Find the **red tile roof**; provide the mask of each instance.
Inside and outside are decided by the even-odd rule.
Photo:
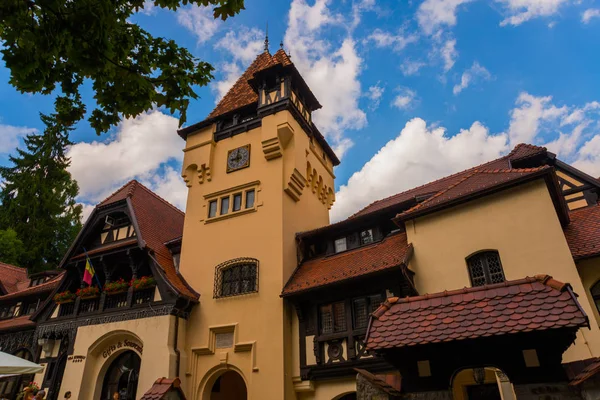
[[[600,204],[590,206],[574,210],[570,212],[570,217],[571,221],[564,231],[567,241],[574,259],[580,259],[600,255]]]
[[[165,243],[182,235],[185,214],[136,180],[132,180],[126,184],[98,205],[98,207],[104,207],[129,198],[133,209],[135,219],[139,227],[138,240],[142,240],[142,245],[154,252],[154,256],[157,262],[161,267],[168,283],[183,296],[193,299],[198,299],[199,295],[189,286],[181,274],[176,270],[172,256]]]
[[[37,294],[48,293],[55,289],[59,285],[65,273],[64,271],[54,277],[43,283],[14,292],[10,293],[6,295],[0,296],[0,301],[24,297]],[[28,282],[29,285],[29,279]]]
[[[166,395],[171,392],[176,391],[180,394],[179,398],[185,400],[186,398],[183,392],[180,387],[180,379],[178,378],[173,379],[159,378],[155,382],[151,388],[141,397],[141,400],[157,400],[166,399]],[[172,399],[172,396],[167,398]]]
[[[3,331],[17,329],[34,328],[36,324],[31,320],[29,315],[25,315],[19,317],[1,320],[0,321],[0,331]]]
[[[418,196],[434,194],[443,191],[456,184],[475,171],[503,170],[512,169],[512,165],[515,161],[541,154],[547,153],[546,148],[525,144],[519,144],[507,155],[475,167],[457,173],[409,190],[394,195],[374,202],[356,213],[349,218],[353,218],[385,209],[389,207],[394,207]],[[492,179],[496,179],[493,175],[488,177]]]
[[[528,278],[496,284],[400,299],[396,297],[388,299],[373,313],[367,338],[367,349],[377,350],[419,345],[517,333],[562,328],[575,328],[588,326],[588,319],[576,299],[569,285],[555,280],[547,275],[538,275],[533,278]]]
[[[592,358],[590,359],[583,360],[562,364],[565,370],[570,381],[569,385],[573,386],[577,386],[596,375],[600,370],[600,358]]]
[[[241,76],[220,101],[212,112],[208,116],[209,119],[219,116],[251,104],[258,101],[258,95],[248,82],[253,76],[256,73],[278,64],[285,66],[292,64],[287,54],[281,49],[272,56],[267,52],[261,53]]]
[[[29,284],[29,280],[26,268],[17,267],[12,265],[0,262],[0,282],[5,289],[7,293],[12,293],[28,286]]]
[[[542,166],[537,168],[515,169],[474,169],[469,173],[464,175],[458,180],[439,192],[398,215],[398,220],[405,220],[437,210],[442,206],[446,207],[458,201],[486,193],[489,189],[495,189],[503,187],[529,179],[537,177],[552,170],[551,166]]]
[[[333,255],[309,260],[301,264],[296,270],[283,289],[282,296],[285,296],[336,283],[397,267],[406,264],[412,252],[412,245],[408,244],[405,231],[387,236],[382,241]]]

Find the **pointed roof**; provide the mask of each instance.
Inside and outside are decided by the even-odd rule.
[[[259,55],[240,77],[219,102],[215,108],[208,116],[209,119],[219,116],[251,104],[258,101],[258,95],[250,85],[249,82],[257,72],[267,69],[276,65],[288,66],[293,64],[290,59],[282,48],[273,55],[265,51]]]
[[[128,182],[96,206],[88,221],[92,219],[95,212],[100,208],[108,207],[124,200],[128,200],[131,205],[132,215],[132,221],[138,228],[137,242],[140,247],[148,249],[161,269],[166,280],[179,294],[192,299],[197,300],[199,296],[187,283],[183,277],[177,270],[173,261],[172,255],[165,243],[182,236],[185,213],[177,208],[136,180]],[[130,245],[133,241],[124,241],[113,244],[115,246]],[[66,255],[70,258],[78,257],[79,255],[70,254],[71,251]],[[87,222],[82,231],[86,230]]]

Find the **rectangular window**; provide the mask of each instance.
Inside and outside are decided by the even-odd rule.
[[[217,200],[213,200],[209,202],[209,206],[208,217],[211,218],[216,216],[217,210]]]
[[[367,229],[369,230],[362,231],[360,234],[361,244],[363,245],[373,243],[374,239],[373,238],[373,233],[371,229]]]
[[[27,308],[26,315],[32,315],[37,309],[37,303],[30,303]]]
[[[238,211],[241,209],[242,203],[242,195],[241,193],[237,193],[233,195],[233,206],[232,211]]]
[[[254,189],[246,191],[246,198],[245,207],[246,209],[255,207],[254,206],[255,200],[255,190]]]
[[[345,308],[345,304],[344,301],[320,306],[320,324],[321,334],[328,334],[342,332],[346,331],[347,323],[346,325]]]
[[[379,294],[366,297],[355,299],[353,301],[353,325],[355,329],[363,328],[367,327],[370,315],[373,312],[378,308],[382,301],[382,296]]]
[[[228,197],[225,197],[221,198],[221,203],[220,214],[223,215],[228,213],[229,211],[229,206],[230,198]]]
[[[335,251],[336,253],[341,252],[346,250],[347,248],[346,237],[335,240]]]

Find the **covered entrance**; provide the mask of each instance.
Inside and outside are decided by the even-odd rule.
[[[119,394],[118,400],[134,400],[136,397],[141,360],[138,354],[133,351],[129,350],[119,355],[111,364],[108,368],[104,377],[102,389],[101,400],[110,400],[114,398],[115,393]]]
[[[210,396],[210,400],[247,400],[247,389],[243,379],[237,372],[230,370],[224,373],[217,378],[212,387]]]

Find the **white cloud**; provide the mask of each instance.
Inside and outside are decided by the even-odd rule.
[[[383,86],[380,86],[379,81],[376,85],[370,86],[365,96],[371,101],[369,105],[369,110],[373,111],[378,108],[385,89]]]
[[[583,12],[582,17],[582,22],[587,24],[588,23],[594,18],[596,18],[600,17],[600,9],[588,9]]]
[[[145,0],[143,4],[143,8],[140,8],[139,12],[146,15],[154,15],[156,12],[156,7],[153,0]],[[84,219],[84,220],[87,219],[87,214]]]
[[[411,59],[406,59],[400,66],[400,68],[402,72],[405,76],[410,76],[418,74],[419,70],[426,65],[426,63],[419,61],[409,60]]]
[[[444,71],[446,72],[450,70],[454,65],[458,56],[458,52],[456,49],[456,39],[448,39],[440,49],[440,53],[444,62]]]
[[[80,199],[86,204],[95,204],[102,200],[120,186],[131,179],[154,175],[160,175],[167,167],[168,162],[181,162],[183,142],[176,133],[178,126],[177,119],[155,110],[141,115],[135,118],[122,121],[118,126],[115,134],[103,142],[95,141],[91,143],[83,142],[72,145],[67,152],[67,156],[71,158],[71,166],[67,169],[77,181],[80,188]]]
[[[508,150],[506,134],[491,135],[486,127],[476,121],[468,130],[463,130],[451,137],[447,135],[444,128],[427,127],[426,122],[418,117],[408,122],[396,138],[390,141],[382,148],[357,172],[352,175],[346,185],[342,185],[336,195],[336,201],[331,211],[332,221],[338,221],[354,213],[374,201],[403,191],[450,174],[501,156]]]
[[[177,11],[177,19],[178,23],[187,29],[197,37],[197,43],[200,44],[204,43],[212,38],[219,28],[222,22],[220,20],[213,17],[213,12],[211,8],[206,6],[197,6],[193,5],[187,8],[182,8]]]
[[[573,164],[576,167],[597,178],[600,178],[600,134],[598,134],[588,141],[579,149],[577,157]]]
[[[149,173],[141,177],[141,182],[157,194],[171,203],[180,209],[185,211],[188,192],[188,189],[179,172],[168,165],[160,174]]]
[[[292,60],[324,108],[313,113],[315,122],[329,141],[340,159],[352,145],[352,141],[344,135],[344,131],[352,129],[362,129],[367,123],[366,113],[359,108],[358,100],[361,96],[361,85],[358,77],[361,71],[363,60],[358,56],[354,39],[349,34],[340,41],[336,42],[323,39],[323,31],[326,26],[340,25],[341,21],[340,17],[331,13],[327,6],[329,0],[316,0],[312,6],[304,0],[292,0],[284,42],[286,47],[292,56]]]
[[[538,17],[547,17],[556,14],[561,6],[572,1],[569,0],[495,0],[498,2],[503,4],[507,9],[509,16],[499,23],[501,26],[510,25],[519,25],[531,19]]]
[[[393,99],[392,106],[393,106],[399,109],[407,109],[411,107],[414,103],[416,98],[416,92],[408,88],[398,87],[396,90],[400,93]]]
[[[452,27],[456,25],[457,20],[456,16],[457,10],[461,5],[469,2],[473,0],[425,0],[419,7],[416,14],[419,25],[426,35],[430,35],[435,34],[437,30],[447,27]]]
[[[470,68],[464,71],[461,77],[461,82],[453,87],[453,93],[456,95],[466,88],[471,84],[477,80],[487,80],[491,79],[491,75],[487,69],[479,64],[476,60]]]
[[[215,49],[224,50],[231,61],[221,63],[218,69],[220,75],[220,79],[212,82],[210,86],[215,95],[215,103],[218,103],[221,99],[239,78],[243,72],[251,63],[263,50],[265,37],[264,32],[259,29],[255,28],[250,29],[246,27],[242,27],[234,31],[229,31],[220,40],[215,43]]]
[[[558,108],[551,104],[552,96],[541,97],[537,97],[524,92],[519,95],[516,101],[517,108],[514,108],[511,113],[511,119],[508,132],[511,144],[515,145],[519,143],[532,143],[539,132],[540,125],[550,122],[557,121],[568,112],[566,107]]]
[[[376,47],[382,48],[386,48],[390,47],[395,51],[400,51],[405,48],[409,44],[414,43],[418,40],[418,36],[414,34],[405,35],[402,30],[397,34],[389,33],[377,28],[368,36],[366,40],[375,43]]]
[[[0,154],[7,154],[11,153],[19,146],[20,140],[24,137],[29,134],[37,133],[38,129],[26,127],[0,124]]]

